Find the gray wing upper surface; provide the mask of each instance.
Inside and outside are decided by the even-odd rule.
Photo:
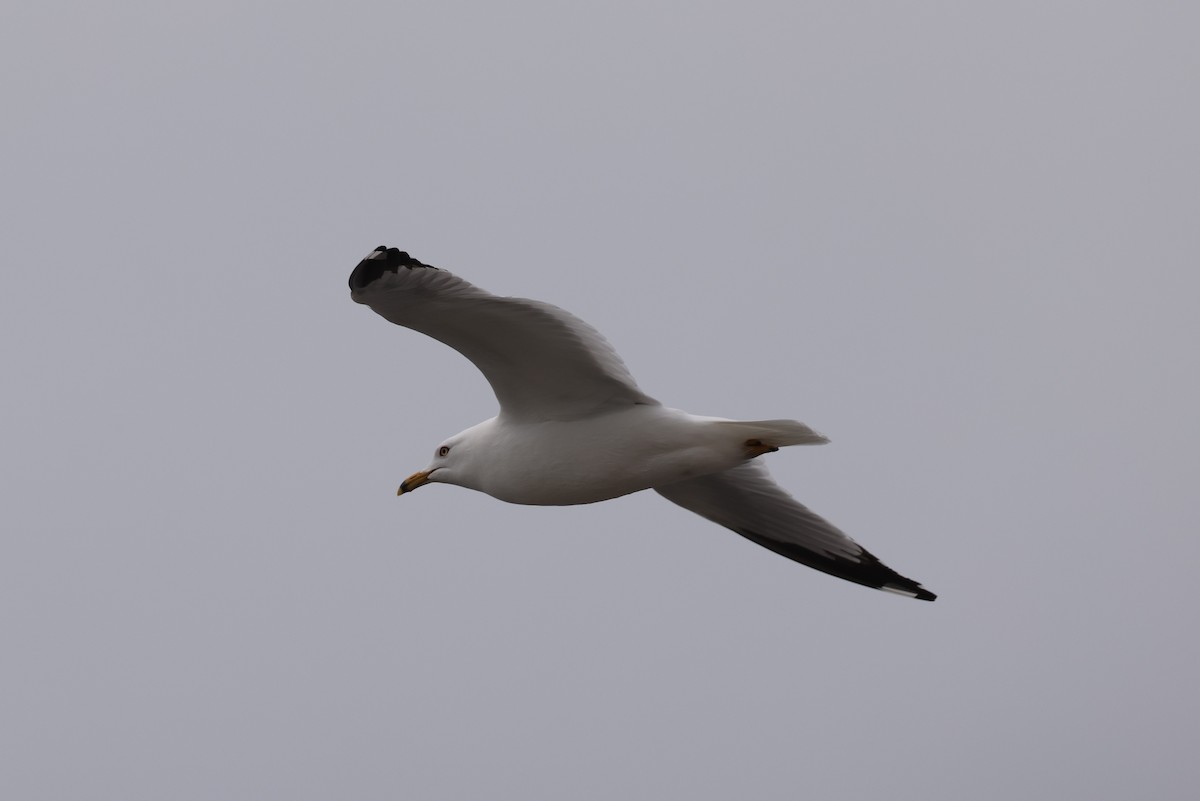
[[[617,353],[599,332],[573,315],[553,305],[527,299],[495,296],[444,270],[425,265],[396,248],[379,247],[357,266],[349,278],[352,300],[367,305],[390,322],[421,332],[450,346],[474,363],[489,382],[500,404],[502,416],[515,420],[569,420],[633,404],[660,405],[641,391]]]
[[[895,572],[830,523],[798,502],[772,480],[765,466],[755,460],[726,471],[690,479],[655,489],[664,497],[777,553],[826,573],[867,586],[932,601],[937,597],[918,583]]]

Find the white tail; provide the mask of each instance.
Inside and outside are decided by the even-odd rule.
[[[739,437],[761,440],[765,444],[776,447],[796,445],[823,444],[829,442],[828,438],[800,422],[792,420],[764,420],[760,421],[722,421],[715,424],[738,432]]]

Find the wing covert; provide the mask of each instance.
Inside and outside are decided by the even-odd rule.
[[[500,403],[502,416],[516,420],[568,420],[635,404],[659,404],[641,391],[617,353],[597,330],[557,306],[537,301],[492,295],[447,271],[421,263],[404,252],[381,246],[360,262],[349,278],[352,299],[368,306],[389,321],[427,335],[459,351],[484,374]]]

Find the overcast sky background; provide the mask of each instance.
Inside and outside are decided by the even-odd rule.
[[[562,3],[19,3],[5,10],[0,30],[3,237],[0,597],[0,796],[15,799],[834,799],[1191,798],[1200,779],[1200,647],[1197,643],[1200,188],[1197,8],[1187,3]],[[649,395],[701,415],[799,418],[831,436],[832,444],[768,456],[777,480],[897,569],[941,595],[927,605],[836,580],[772,554],[649,493],[582,508],[523,508],[443,485],[397,500],[394,489],[446,436],[494,414],[495,400],[471,364],[440,344],[391,325],[349,299],[346,276],[378,244],[394,245],[494,292],[550,300],[606,333]]]

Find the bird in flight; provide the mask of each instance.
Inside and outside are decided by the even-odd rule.
[[[836,527],[794,499],[773,481],[759,457],[785,446],[826,443],[826,437],[794,420],[743,421],[698,416],[666,407],[640,390],[619,356],[598,331],[563,309],[535,300],[493,295],[442,269],[426,265],[395,248],[379,246],[356,266],[349,278],[351,297],[391,322],[429,336],[459,351],[481,371],[499,400],[499,414],[446,439],[436,447],[431,465],[402,481],[398,495],[431,483],[448,483],[480,491],[506,502],[537,505],[570,505],[597,502],[647,489],[780,555],[847,581],[931,602],[937,595],[888,567]]]

